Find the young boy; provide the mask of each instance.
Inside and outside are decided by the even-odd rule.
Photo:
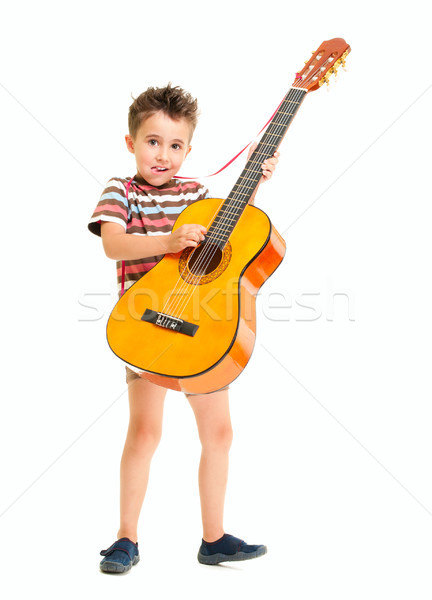
[[[191,148],[190,144],[197,121],[197,101],[182,89],[169,85],[163,88],[150,88],[134,100],[129,110],[129,134],[125,136],[127,148],[135,157],[137,174],[132,178],[112,178],[108,183],[88,225],[91,232],[101,236],[106,256],[117,261],[117,279],[120,290],[127,289],[150,269],[167,253],[176,253],[189,246],[197,246],[204,237],[207,228],[199,224],[184,224],[171,234],[173,225],[179,213],[191,203],[211,196],[204,186],[194,181],[183,182],[174,178]],[[127,571],[139,561],[137,525],[148,482],[150,463],[161,436],[165,388],[149,383],[126,366],[126,380],[128,384],[130,421],[120,467],[120,527],[117,533],[117,541],[100,554],[104,556],[99,568],[104,572],[119,573]],[[199,472],[199,488],[203,529],[203,538],[198,554],[199,563],[210,564],[248,559],[264,555],[268,549],[263,545],[248,545],[242,540],[224,532],[223,514],[228,472],[228,458],[232,435],[227,388],[209,394],[187,395],[196,419],[202,450]],[[278,152],[262,164],[263,174],[261,182],[270,178],[277,162]]]

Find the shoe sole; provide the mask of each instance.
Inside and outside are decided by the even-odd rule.
[[[199,551],[197,556],[198,560],[201,564],[212,565],[218,564],[222,562],[233,561],[242,561],[251,559],[259,557],[267,553],[267,549],[266,546],[261,546],[254,552],[247,553],[243,552],[238,552],[232,555],[222,554],[224,553],[218,553],[211,555],[204,555]]]
[[[139,562],[140,558],[139,556],[135,556],[132,562],[127,565],[120,563],[112,561],[107,561],[101,564],[100,565],[100,571],[108,573],[124,573],[128,571],[135,565]]]

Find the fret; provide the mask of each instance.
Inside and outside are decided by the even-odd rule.
[[[241,210],[239,210],[239,207],[234,207],[232,211],[231,209],[232,208],[228,206],[220,212],[216,217],[212,223],[217,221],[215,220],[218,218],[224,219],[227,218],[231,218],[226,215],[228,215],[237,217],[241,214]]]
[[[274,142],[260,142],[260,147],[264,146],[268,146],[274,148],[275,146]],[[280,137],[282,137],[281,135]]]
[[[242,184],[242,188],[253,190],[255,186],[249,186]],[[240,176],[239,178],[250,180],[250,177],[244,177]],[[235,187],[240,184],[237,183],[233,186]],[[233,192],[235,192],[234,187],[232,191]]]
[[[273,123],[269,126],[272,127],[274,126],[274,129],[278,129],[279,127],[283,127],[284,129],[284,130],[288,128],[289,124],[290,123]]]
[[[211,237],[211,241],[221,241],[226,242],[226,240],[229,239],[224,237],[218,238],[220,237],[216,236],[213,234]]]
[[[270,151],[268,150],[263,152],[261,156],[255,157],[253,161],[250,161],[246,170],[245,171],[245,176],[247,173],[250,177],[245,177],[245,179],[251,180],[252,176],[256,179],[253,190],[254,190],[258,181],[256,178],[259,174],[260,177],[262,175],[262,171],[259,167],[266,159],[270,157]],[[275,149],[275,145],[272,145],[271,148]],[[243,182],[241,185],[244,186]]]
[[[220,225],[222,221],[226,219],[229,220],[237,221],[242,212],[243,208],[244,207],[236,207],[232,210],[229,210],[229,208],[222,214],[220,216],[221,221],[216,222],[216,218],[211,225],[212,227],[214,222],[218,227]]]
[[[276,136],[279,137],[283,137],[283,134],[272,133],[270,132],[266,132],[266,135]]]
[[[261,140],[262,141],[267,141],[269,135],[270,136],[283,137],[288,126],[288,124],[281,132],[279,128],[278,127],[278,131],[267,131],[266,133]]]
[[[241,213],[245,205],[248,201],[252,194],[251,193],[247,194],[245,194],[241,192],[234,192],[240,194],[244,197],[240,198],[237,198],[233,197],[229,199],[231,200],[230,205],[234,207],[235,210],[240,211],[240,214]],[[231,203],[233,202],[237,204],[237,206],[235,206]],[[232,194],[234,194],[233,191]]]
[[[257,180],[254,186],[249,188],[243,183],[235,183],[240,189],[244,189],[255,190],[258,181],[257,177],[258,173],[251,171],[249,174],[246,170],[246,176],[241,178],[246,180],[251,181],[251,174]],[[234,202],[243,202],[243,198],[235,198],[235,194],[240,194],[243,196],[252,196],[252,190],[247,194],[243,192],[238,191],[233,188],[230,195],[229,194],[228,199]]]
[[[256,165],[261,164],[262,160],[264,160],[264,156],[257,161],[249,161],[248,164],[249,166],[243,171],[244,175],[238,178],[244,179],[250,182],[255,179],[253,186],[248,186],[241,182],[236,183],[234,187],[237,186],[243,189],[248,189],[252,191],[255,190],[258,181],[262,174],[261,170],[255,169],[249,167]],[[236,191],[234,188],[231,193],[235,195]]]
[[[236,194],[240,194],[245,196],[249,196],[251,195],[244,192],[241,192],[236,190],[234,193]],[[233,200],[238,202],[240,200],[234,199]]]
[[[234,221],[232,222],[237,222],[238,219],[234,219],[226,216],[222,216],[218,215],[212,223],[212,226],[216,224],[216,225],[220,225],[222,223],[220,222],[216,222],[216,219],[219,218],[224,221],[227,220]]]
[[[233,203],[238,203],[241,205],[243,204],[243,200],[237,199],[234,198],[230,195],[227,200],[227,206],[229,205],[231,208],[232,204]],[[231,192],[234,193],[236,192]]]
[[[282,111],[278,111],[278,114],[283,114],[293,116],[294,113],[289,113]]]
[[[248,181],[250,181],[250,173],[249,176],[244,176],[240,175],[238,179],[244,179]],[[242,187],[249,187],[249,189],[254,189],[254,187],[246,186],[244,184],[240,184],[242,185]],[[239,183],[236,183],[234,187],[240,185]],[[234,190],[234,188],[233,187],[233,192]]]

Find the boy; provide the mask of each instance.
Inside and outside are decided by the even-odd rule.
[[[133,178],[114,178],[109,181],[88,225],[91,232],[101,236],[106,255],[117,261],[117,280],[121,293],[141,277],[167,253],[176,253],[189,246],[195,247],[203,240],[207,229],[199,224],[184,224],[171,234],[171,229],[179,213],[191,203],[211,196],[206,188],[197,182],[184,183],[174,178],[191,148],[190,143],[197,121],[197,101],[182,89],[169,85],[163,88],[150,88],[134,100],[129,110],[129,134],[125,136],[127,148],[135,157],[137,173]],[[151,460],[161,436],[165,388],[149,383],[126,366],[130,413],[129,426],[120,467],[120,526],[115,543],[101,553],[104,557],[100,564],[102,572],[119,573],[127,571],[139,561],[137,534],[138,519],[146,491]],[[228,393],[227,388],[212,393],[187,396],[196,418],[202,450],[199,472],[199,487],[203,528],[203,538],[198,554],[199,563],[209,564],[254,558],[267,553],[264,545],[248,545],[242,540],[224,532],[223,513],[228,471],[228,456],[232,438]],[[261,182],[270,178],[277,162],[276,154],[264,162]]]

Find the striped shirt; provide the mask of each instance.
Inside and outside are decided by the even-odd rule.
[[[108,181],[99,201],[88,224],[89,230],[96,235],[101,236],[101,222],[112,222],[121,225],[127,233],[134,235],[168,235],[181,211],[195,201],[210,197],[208,190],[205,186],[195,181],[184,182],[177,179],[172,179],[164,185],[156,187],[149,185],[141,176],[135,175],[128,191],[128,197],[126,197],[126,186],[131,178],[112,178]],[[135,260],[125,260],[125,274],[124,289],[127,289],[162,259],[163,255],[158,255]],[[122,274],[122,261],[116,261],[118,290],[120,294]]]

